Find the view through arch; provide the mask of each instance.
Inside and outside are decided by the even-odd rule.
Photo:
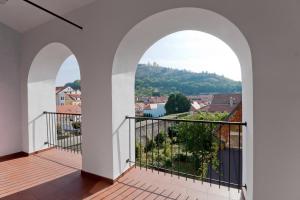
[[[241,65],[242,78],[243,82],[242,86],[243,92],[243,121],[247,121],[247,129],[244,130],[245,136],[243,140],[244,147],[243,152],[243,185],[247,184],[249,190],[251,190],[253,165],[252,161],[253,153],[252,135],[253,119],[253,110],[252,71],[251,54],[249,46],[246,39],[236,26],[227,19],[216,13],[206,10],[198,8],[179,8],[161,12],[149,17],[138,24],[128,32],[120,44],[116,53],[113,66],[112,79],[112,99],[113,103],[112,108],[113,113],[112,120],[113,132],[118,131],[118,133],[124,132],[120,138],[114,138],[114,146],[127,146],[135,143],[133,137],[129,141],[125,132],[128,131],[128,126],[119,127],[127,116],[134,116],[135,113],[134,108],[134,82],[136,67],[140,59],[146,50],[154,43],[165,36],[178,31],[187,30],[195,30],[205,32],[215,36],[219,38],[229,45],[236,54]],[[129,157],[134,159],[136,155],[134,155],[135,150],[132,146],[127,152],[117,158],[122,163]],[[125,164],[113,170],[115,174],[120,173],[121,169],[129,165]],[[124,95],[129,97],[120,103],[118,100]],[[118,144],[119,139],[122,143]]]
[[[64,115],[57,114],[57,106],[63,106],[60,100],[64,100],[64,105],[66,102],[64,97],[58,95],[61,94],[68,94],[76,96],[74,102],[77,103],[80,99],[77,98],[78,91],[72,89],[68,87],[59,88],[60,91],[57,91],[56,82],[57,75],[61,67],[68,58],[72,59],[77,63],[76,58],[68,47],[60,43],[51,43],[41,49],[34,59],[31,65],[28,77],[28,133],[25,148],[28,153],[37,151],[54,146],[58,146],[62,148],[66,148],[76,145],[76,150],[79,142],[81,150],[81,132],[77,130],[76,136],[80,135],[80,141],[79,138],[72,139],[70,136],[75,135],[74,127],[74,123],[81,122],[81,115],[71,115],[72,111],[69,114],[67,109],[64,110]],[[61,139],[68,139],[69,144],[64,141]],[[68,134],[63,130],[69,130]]]

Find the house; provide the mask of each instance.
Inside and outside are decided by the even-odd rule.
[[[164,116],[166,113],[165,107],[165,103],[157,103],[155,104],[148,104],[144,107],[144,111],[143,112],[145,116],[158,117]]]
[[[213,96],[211,104],[201,108],[200,110],[204,112],[223,112],[232,113],[238,105],[242,103],[242,95],[240,94],[215,94]]]
[[[145,104],[143,103],[135,103],[135,116],[143,116],[144,114],[144,110]]]
[[[191,105],[190,111],[195,112],[201,109],[201,107],[206,106],[204,104],[200,105],[197,101],[193,101],[192,100]]]
[[[211,104],[204,107],[200,109],[202,112],[213,112],[211,113],[219,112],[223,113],[225,112],[229,114],[229,115],[225,121],[232,122],[242,122],[242,95],[240,94],[214,94],[213,97]],[[231,126],[230,128],[226,125],[221,125],[218,130],[222,138],[222,139],[227,147],[229,146],[229,139],[231,143],[231,145],[230,143],[231,148],[239,148],[239,138],[242,139],[243,134],[241,128],[239,131],[239,127],[235,126]],[[230,138],[229,135],[229,131],[230,133]]]
[[[79,90],[75,90],[69,86],[67,87],[56,87],[56,105],[71,105],[75,104],[77,105],[81,104],[81,91]]]

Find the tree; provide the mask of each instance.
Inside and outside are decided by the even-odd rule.
[[[70,83],[66,83],[65,86],[68,87],[68,86],[75,90],[81,90],[80,80],[75,80],[75,81]]]
[[[167,115],[172,114],[187,112],[189,111],[191,106],[190,102],[185,96],[180,93],[175,93],[177,94],[172,94],[170,95],[166,104],[165,107]]]
[[[219,162],[218,157],[218,143],[219,139],[217,134],[213,133],[218,129],[218,125],[213,124],[199,123],[184,123],[184,122],[177,125],[178,135],[178,141],[184,148],[188,152],[192,154],[196,161],[195,166],[198,170],[201,176],[205,176],[207,172],[209,164],[211,162],[213,169],[218,169]],[[209,113],[204,112],[185,118],[189,120],[203,120],[216,121],[220,121],[225,120],[229,113]]]
[[[167,136],[165,132],[163,131],[161,132],[159,132],[155,137],[155,139],[154,139],[157,146],[160,147],[163,145],[167,138]]]

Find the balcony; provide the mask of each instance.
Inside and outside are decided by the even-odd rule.
[[[122,176],[113,184],[93,177],[81,175],[81,155],[70,151],[52,148],[52,149],[25,157],[15,158],[0,162],[0,175],[1,179],[0,190],[0,198],[7,199],[29,199],[27,200],[46,199],[196,199],[219,200],[238,200],[240,194],[237,189],[230,189],[230,192],[227,187],[214,185],[210,186],[210,184],[174,176],[157,171],[147,170],[144,168],[132,168]]]
[[[129,124],[129,141],[135,141],[129,144],[129,152],[134,148],[135,154],[130,153],[127,161],[129,168],[123,175],[113,182],[104,178],[93,176],[81,172],[82,168],[81,143],[82,139],[81,124],[81,115],[60,113],[44,112],[44,116],[47,129],[47,141],[48,149],[23,157],[5,160],[0,163],[1,174],[0,197],[7,199],[80,199],[84,198],[89,199],[204,199],[211,200],[220,199],[240,200],[242,185],[242,153],[242,127],[247,124],[236,122],[195,120],[133,117],[127,117],[125,123]]]

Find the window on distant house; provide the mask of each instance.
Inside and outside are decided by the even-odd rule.
[[[64,100],[64,97],[62,95],[61,100]]]

